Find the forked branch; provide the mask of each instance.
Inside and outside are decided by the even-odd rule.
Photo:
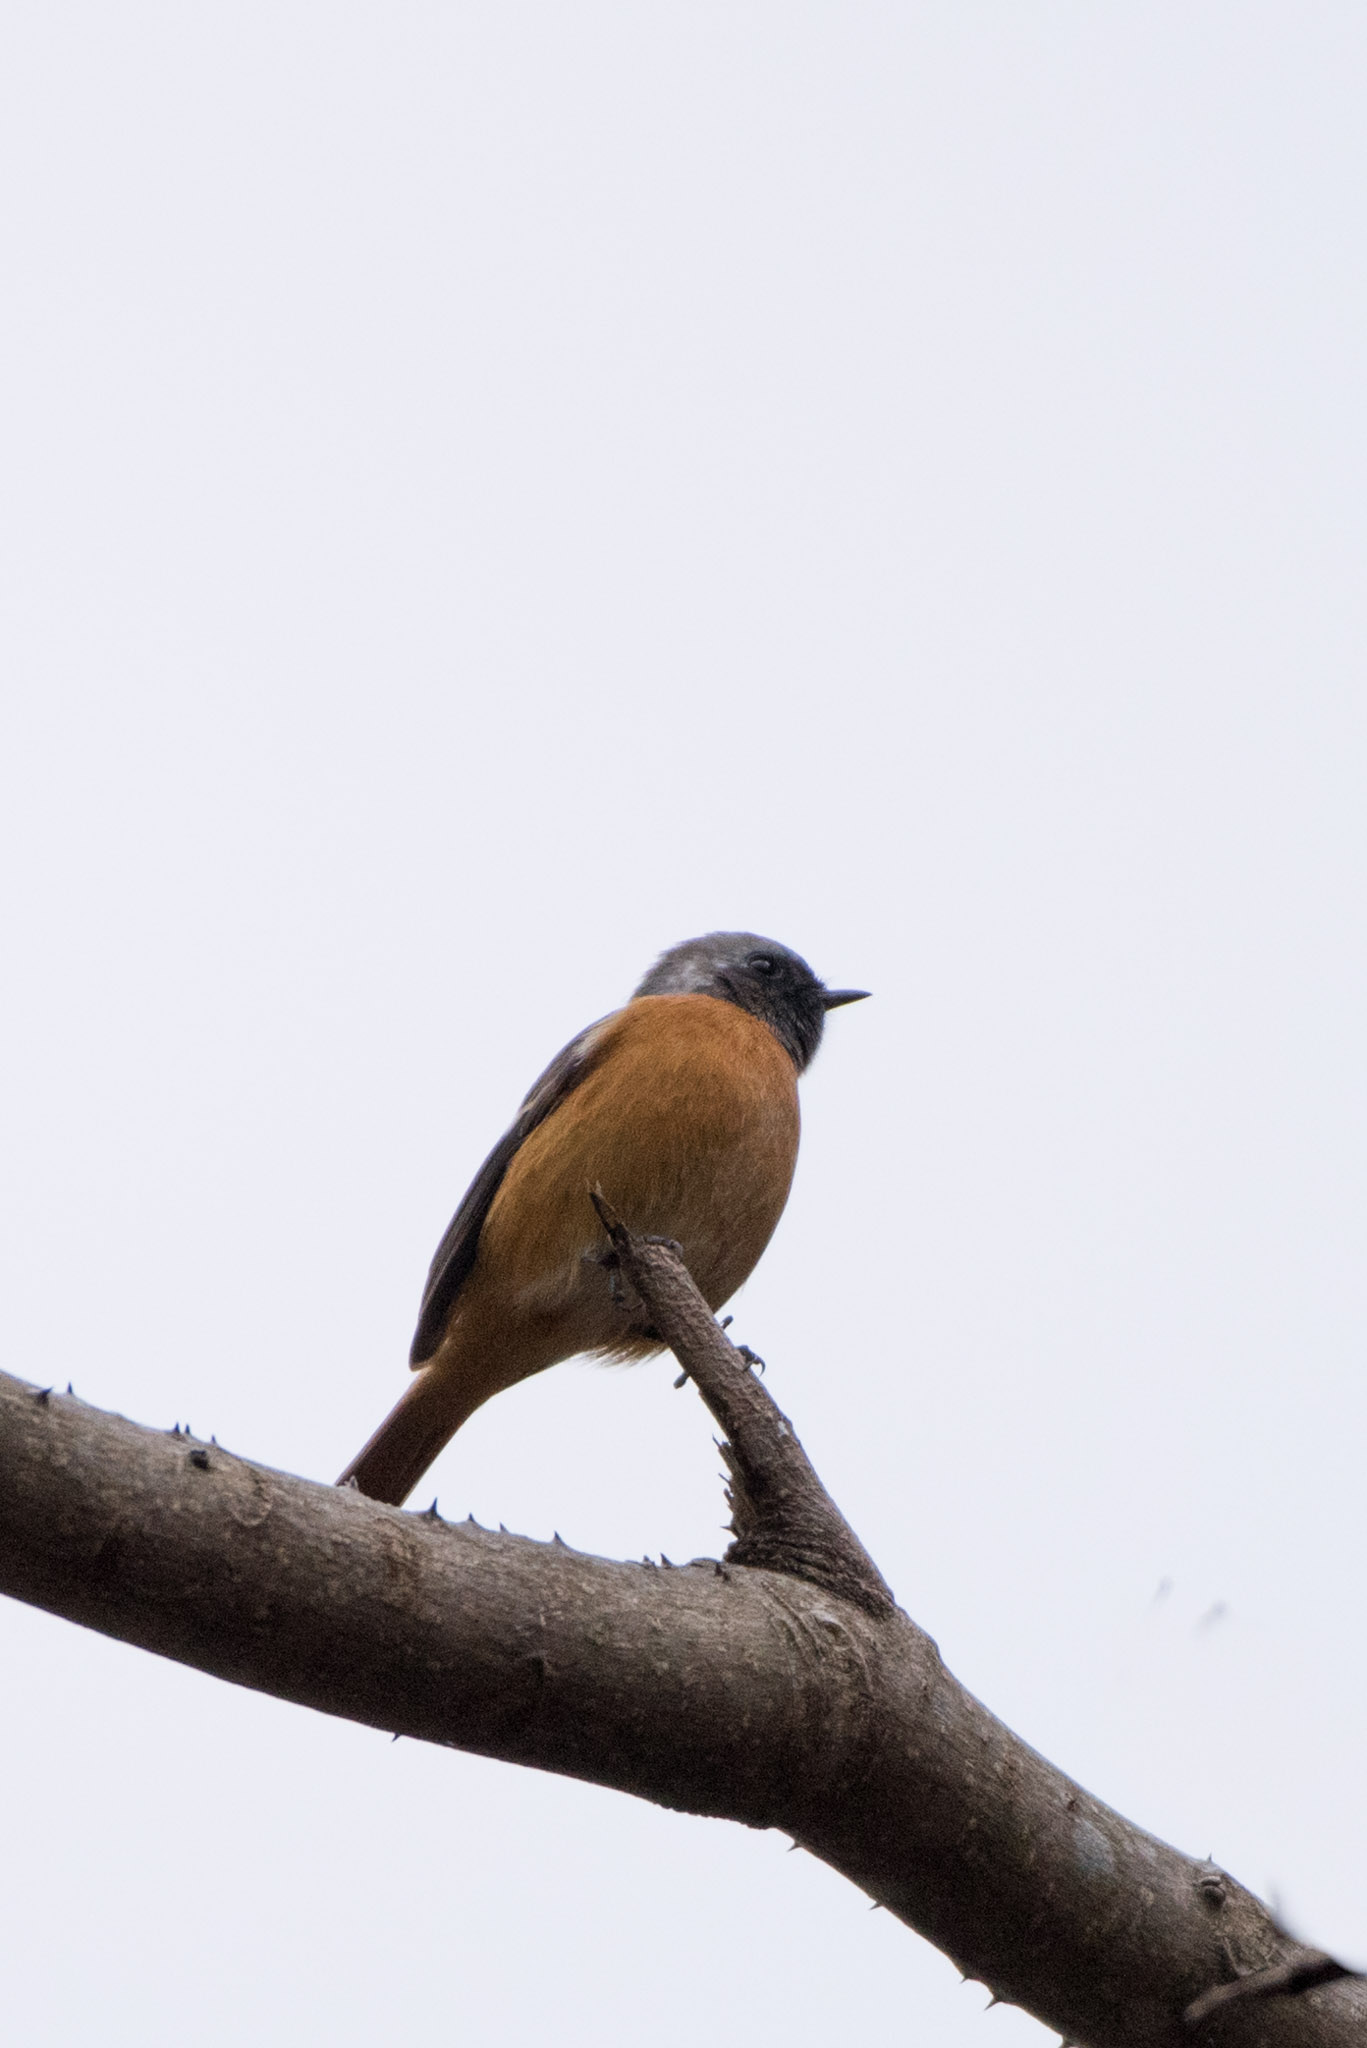
[[[673,1807],[783,1830],[941,1948],[967,1973],[1087,2048],[1357,2048],[1367,2041],[1367,1987],[1292,1942],[1257,1900],[1213,1866],[1185,1857],[1114,1813],[1023,1744],[945,1671],[934,1645],[902,1612],[814,1474],[790,1426],[711,1316],[671,1248],[643,1243],[603,1213],[627,1276],[726,1435],[737,1538],[727,1559],[664,1572],[382,1506],[355,1493],[276,1473],[179,1434],[157,1433],[0,1374],[0,1591],[240,1684],[388,1730],[606,1784]]]

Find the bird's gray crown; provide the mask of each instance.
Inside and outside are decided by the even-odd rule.
[[[864,991],[827,989],[803,958],[777,941],[750,932],[717,932],[679,943],[665,952],[637,987],[632,998],[668,994],[702,994],[732,1002],[764,1021],[784,1046],[800,1072],[808,1066],[821,1041],[826,1010],[862,998]]]

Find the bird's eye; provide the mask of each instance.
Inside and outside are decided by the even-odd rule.
[[[777,970],[777,962],[772,956],[762,953],[755,953],[748,957],[747,964],[753,971],[762,976],[772,976]]]

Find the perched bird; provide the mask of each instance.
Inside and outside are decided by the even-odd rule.
[[[611,1360],[641,1359],[662,1348],[654,1334],[623,1312],[605,1258],[607,1239],[588,1197],[597,1186],[632,1230],[678,1241],[696,1284],[714,1311],[742,1285],[763,1253],[787,1201],[799,1142],[798,1080],[819,1047],[827,1010],[861,999],[867,991],[827,989],[797,953],[753,933],[715,933],[676,945],[661,956],[624,1007],[585,1029],[547,1067],[473,1180],[432,1260],[410,1356],[416,1379],[338,1482],[399,1505],[462,1423],[493,1394],[579,1352]]]

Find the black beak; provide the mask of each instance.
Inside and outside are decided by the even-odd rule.
[[[841,989],[837,990],[823,989],[820,998],[823,1009],[827,1011],[867,998],[871,992],[855,989]]]

